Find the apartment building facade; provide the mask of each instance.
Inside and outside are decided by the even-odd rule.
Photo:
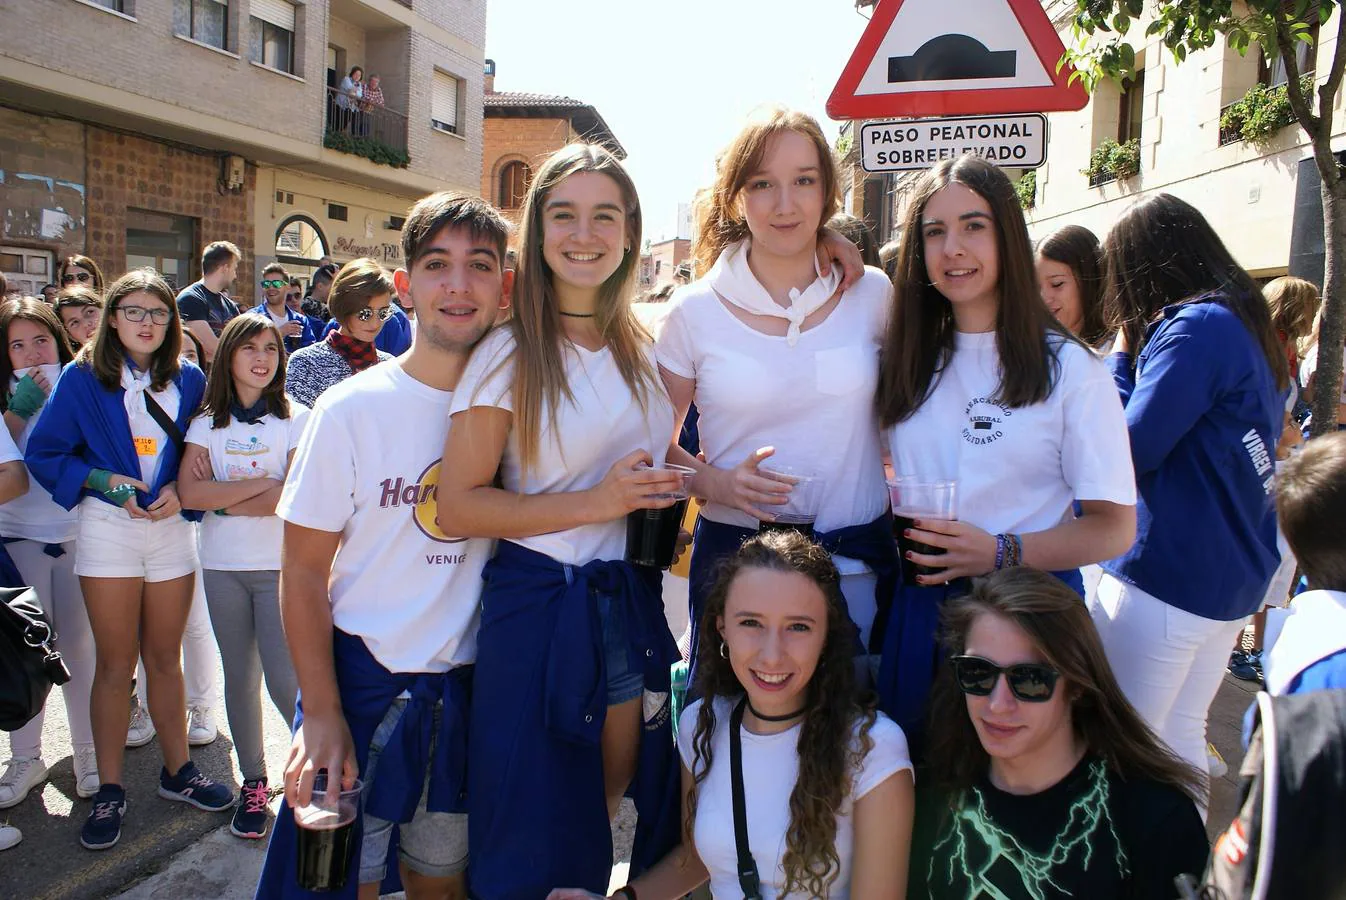
[[[421,195],[446,188],[477,193],[481,168],[485,0],[36,0],[8,5],[0,40],[0,263],[8,280],[39,289],[60,256],[85,252],[111,276],[138,265],[153,265],[180,287],[199,277],[200,249],[212,240],[231,240],[246,254],[233,293],[241,302],[254,302],[261,268],[275,259],[306,276],[324,255],[339,262],[368,254],[393,267],[402,263],[398,231],[409,206]],[[381,79],[382,105],[341,94],[342,79],[356,66]]]

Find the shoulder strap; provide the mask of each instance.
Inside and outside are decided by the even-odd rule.
[[[183,452],[185,441],[185,437],[174,421],[151,395],[150,391],[146,389],[143,393],[147,410],[156,423],[163,429],[176,448],[180,459]]]
[[[736,846],[738,861],[738,878],[745,900],[761,900],[759,871],[750,851],[747,831],[745,795],[742,768],[741,727],[747,700],[746,695],[734,708],[730,721],[730,749],[733,813]]]

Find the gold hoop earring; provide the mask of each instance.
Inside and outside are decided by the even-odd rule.
[[[726,642],[722,639],[719,652],[722,659],[728,660],[729,656]]]

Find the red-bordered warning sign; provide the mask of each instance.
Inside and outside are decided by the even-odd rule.
[[[989,115],[1007,113],[1077,110],[1086,106],[1089,97],[1079,80],[1069,85],[1072,66],[1057,67],[1065,48],[1038,0],[881,0],[826,104],[828,113],[833,119],[865,119],[901,116]]]

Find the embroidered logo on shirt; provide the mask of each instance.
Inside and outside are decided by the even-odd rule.
[[[247,466],[235,463],[226,463],[226,480],[233,481],[249,480],[267,477],[267,472],[259,464],[257,460],[251,460]]]
[[[973,445],[986,445],[994,442],[1004,435],[1004,421],[1012,416],[1012,410],[1003,404],[985,397],[978,397],[970,400],[965,407],[965,413],[969,424],[962,429],[962,435],[965,441]]]
[[[436,460],[413,482],[408,484],[403,477],[383,479],[380,483],[381,491],[379,508],[409,507],[414,521],[421,532],[434,541],[442,543],[461,543],[467,538],[447,536],[439,527],[436,521],[437,503],[437,489],[440,473],[440,461]],[[447,557],[427,557],[427,561],[450,562],[465,562],[465,555],[456,555]]]

